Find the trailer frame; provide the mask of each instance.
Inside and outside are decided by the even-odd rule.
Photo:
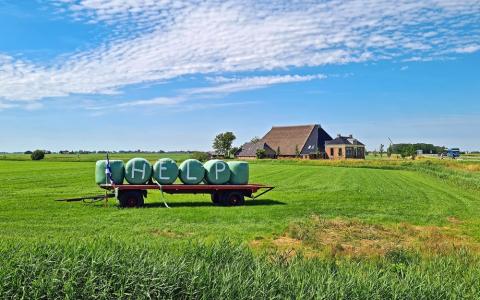
[[[212,202],[216,205],[227,206],[238,206],[245,204],[245,196],[254,200],[274,189],[274,187],[260,184],[230,185],[221,185],[199,184],[195,185],[181,184],[172,184],[168,185],[150,184],[137,185],[133,184],[101,184],[100,188],[110,191],[115,191],[115,195],[119,201],[121,207],[140,207],[144,205],[144,199],[147,195],[148,190],[158,190],[163,193],[172,194],[210,194]],[[263,190],[260,193],[255,195],[259,190]]]

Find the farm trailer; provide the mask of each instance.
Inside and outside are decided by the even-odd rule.
[[[147,195],[147,190],[159,190],[164,193],[171,194],[210,194],[212,202],[216,205],[229,206],[239,206],[245,204],[245,197],[255,199],[274,189],[274,187],[260,184],[232,185],[218,185],[200,184],[194,185],[178,184],[166,185],[146,184],[142,185],[126,184],[117,185],[113,184],[101,184],[100,187],[106,190],[115,191],[115,195],[119,201],[120,207],[140,207],[144,205],[144,199]],[[263,190],[259,194],[255,195],[259,190]]]

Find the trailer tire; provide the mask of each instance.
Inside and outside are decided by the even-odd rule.
[[[132,190],[128,190],[126,191],[122,191],[118,196],[120,207],[126,208],[137,207],[142,207],[144,204],[144,193],[141,191]]]
[[[221,204],[221,196],[222,196],[220,192],[213,192],[211,195],[211,199],[214,205],[218,205]]]
[[[245,204],[245,200],[244,195],[242,192],[236,191],[231,191],[229,192],[224,192],[221,196],[221,204],[224,206],[241,206]]]

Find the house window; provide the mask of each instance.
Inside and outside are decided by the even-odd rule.
[[[334,149],[332,148],[330,148],[330,156],[333,157],[334,155]]]
[[[339,156],[343,156],[342,150],[344,149],[340,148],[338,150],[339,155],[338,153]]]
[[[346,157],[351,157],[352,155],[352,148],[351,147],[347,147],[346,150]]]

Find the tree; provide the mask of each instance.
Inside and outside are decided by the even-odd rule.
[[[281,155],[280,148],[278,145],[276,153],[277,157],[279,157]]]
[[[413,158],[411,159],[415,159],[416,154],[416,150],[414,146],[410,144],[409,146],[403,147],[402,152],[400,154],[402,158],[411,157]]]
[[[393,152],[392,146],[390,145],[387,149],[387,157],[390,158]]]
[[[424,152],[422,153],[431,154],[439,154],[443,152],[444,151],[444,147],[436,146],[432,144],[420,143],[410,144],[412,143],[404,143],[400,144],[395,144],[391,145],[392,149],[392,154],[400,154],[400,155],[410,148],[410,146],[412,146],[417,150],[421,150]]]
[[[44,159],[45,153],[43,150],[35,150],[31,155],[31,159],[34,160],[40,160]]]
[[[213,149],[217,152],[225,157],[229,155],[232,145],[233,142],[236,138],[233,132],[225,132],[217,135],[214,140],[213,145]]]
[[[230,151],[230,156],[231,156],[235,157],[236,153],[240,150],[240,147],[232,147]]]
[[[257,149],[256,152],[256,157],[259,159],[265,158],[266,156],[266,151],[263,149]]]
[[[300,153],[298,145],[296,145],[295,148],[295,156],[297,159],[300,155]]]
[[[32,151],[28,150],[23,153],[25,154],[32,154]]]
[[[379,149],[380,157],[383,157],[384,150],[384,146],[385,145],[381,144]]]

